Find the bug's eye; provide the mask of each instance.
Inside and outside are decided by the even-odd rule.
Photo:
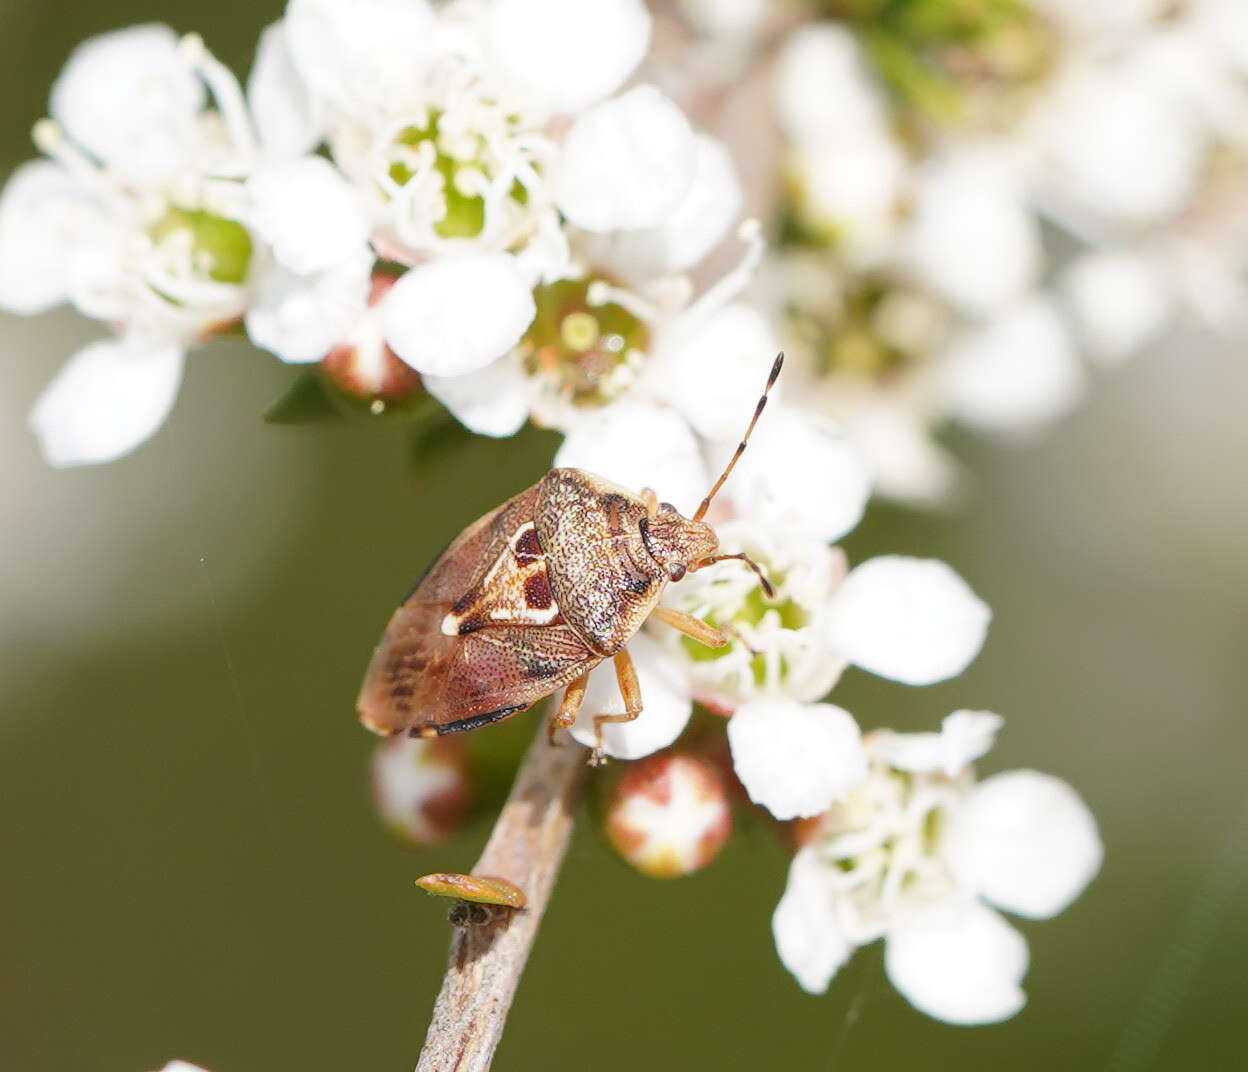
[[[669,579],[674,582],[680,581],[686,574],[686,566],[682,564],[674,564],[668,567]]]

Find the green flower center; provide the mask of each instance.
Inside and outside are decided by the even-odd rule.
[[[1014,111],[1022,97],[1051,69],[1056,44],[1050,26],[1023,0],[818,0],[823,10],[854,28],[878,75],[902,106],[913,109],[918,118],[941,124],[989,123]]]
[[[225,284],[241,284],[246,280],[252,258],[253,244],[247,229],[237,222],[205,211],[170,207],[148,233],[158,245],[183,234],[189,239],[192,269],[202,278]]]
[[[485,220],[485,200],[480,194],[465,191],[461,181],[470,177],[481,179],[467,184],[468,191],[478,187],[491,178],[491,169],[485,158],[485,139],[471,135],[453,141],[440,130],[441,112],[432,110],[425,126],[408,125],[395,138],[396,157],[387,169],[390,179],[399,186],[406,185],[416,174],[413,156],[425,144],[430,145],[434,153],[432,167],[441,178],[446,207],[444,215],[433,227],[441,238],[472,238],[481,235]],[[511,186],[510,197],[519,205],[527,204],[528,190],[517,181]]]
[[[690,660],[700,663],[712,663],[727,656],[742,641],[736,638],[736,632],[744,626],[758,627],[766,616],[773,613],[779,615],[779,624],[782,629],[796,631],[809,625],[810,616],[807,610],[791,598],[769,603],[759,587],[753,587],[731,615],[722,616],[712,612],[704,615],[704,621],[716,628],[727,628],[731,644],[721,648],[709,648],[688,637],[681,637],[681,643]],[[765,681],[767,661],[761,652],[751,658],[751,669],[756,685],[762,686]],[[779,589],[783,581],[783,575],[773,571],[768,571],[774,585]],[[782,656],[780,660],[780,673],[782,680],[788,673],[787,661]]]
[[[526,371],[549,382],[558,393],[578,405],[599,406],[609,402],[627,386],[629,364],[649,346],[649,329],[642,320],[614,301],[591,306],[588,296],[595,280],[563,280],[535,287],[536,316],[519,344]]]
[[[819,373],[826,377],[862,380],[882,380],[905,372],[919,364],[942,340],[946,324],[942,309],[931,299],[882,276],[874,275],[849,279],[840,304],[817,310],[793,305],[787,310],[792,332],[817,356]]]

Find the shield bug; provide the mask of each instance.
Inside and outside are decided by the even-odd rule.
[[[590,762],[601,762],[603,724],[635,720],[644,708],[636,673],[625,645],[650,616],[713,648],[727,644],[726,635],[701,620],[658,604],[665,585],[724,558],[743,560],[754,570],[768,598],[773,592],[761,569],[743,553],[720,554],[716,532],[702,518],[744,451],[783,365],[779,354],[739,446],[691,519],[647,489],[637,496],[594,474],[572,468],[552,469],[536,483],[469,526],[433,563],[392,617],[372,657],[357,705],[363,723],[377,734],[430,737],[475,729],[505,719],[563,688],[564,696],[549,724],[550,737],[576,720],[586,689],[589,671],[611,658],[626,711],[596,714],[597,744]]]

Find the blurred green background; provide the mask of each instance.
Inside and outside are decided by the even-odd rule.
[[[178,1055],[218,1072],[397,1070],[414,1064],[441,974],[448,933],[441,906],[413,890],[416,874],[470,866],[489,828],[484,817],[451,846],[417,852],[397,844],[373,818],[366,783],[372,737],[358,727],[351,707],[368,652],[395,601],[450,535],[541,472],[554,439],[530,432],[511,442],[476,441],[413,471],[402,424],[385,420],[318,428],[269,428],[259,416],[294,373],[238,341],[219,341],[195,354],[172,421],[133,458],[103,468],[54,473],[43,465],[23,422],[31,401],[65,356],[99,329],[68,312],[34,321],[3,318],[2,483],[0,783],[4,800],[0,853],[0,1068],[33,1072],[142,1072]],[[983,655],[960,681],[917,691],[850,673],[835,696],[866,725],[926,730],[956,706],[995,708],[1008,723],[985,771],[1032,765],[1070,780],[1095,810],[1108,849],[1104,871],[1085,896],[1056,921],[1021,925],[1033,945],[1027,1009],[1010,1024],[973,1030],[940,1025],[911,1010],[886,984],[877,948],[860,954],[821,999],[802,994],[774,957],[768,919],[784,882],[785,857],[766,829],[745,827],[710,871],[672,884],[643,879],[616,862],[588,824],[579,829],[499,1052],[498,1069],[846,1068],[1217,1069],[1243,1067],[1248,851],[1247,724],[1242,713],[1248,628],[1247,367],[1229,348],[1178,338],[1100,381],[1090,404],[1039,446],[1020,452],[963,441],[955,445],[979,479],[961,515],[921,516],[877,506],[847,544],[854,558],[893,551],[947,558],[998,614]],[[224,60],[245,70],[256,34],[282,4],[171,0],[60,5],[2,0],[0,160],[5,172],[31,154],[27,133],[68,50],[87,34],[149,18],[200,31]],[[473,737],[485,760],[513,765],[535,722],[521,718]]]

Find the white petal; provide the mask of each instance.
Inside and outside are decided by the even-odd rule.
[[[1248,9],[1238,0],[1207,0],[1184,14],[1192,19],[1194,28],[1208,43],[1210,47],[1224,51],[1228,59],[1238,70],[1240,74],[1248,74]],[[1138,4],[1149,0],[1136,0]],[[1161,0],[1151,0],[1157,4]]]
[[[737,39],[748,45],[763,24],[768,12],[768,0],[682,0],[681,13],[692,22],[701,33],[720,39]]]
[[[532,381],[526,376],[518,356],[507,355],[475,372],[450,377],[424,376],[423,382],[425,389],[442,403],[465,427],[478,434],[497,437],[514,435],[522,427],[529,415],[532,396]]]
[[[344,260],[353,259],[368,239],[369,225],[365,210],[355,189],[327,160],[318,156],[306,156],[264,167],[253,174],[246,184],[250,203],[249,221],[257,233],[270,245],[277,260],[291,271],[304,274],[330,269]]]
[[[866,775],[867,759],[857,723],[847,711],[831,704],[806,704],[784,698],[770,697],[750,701],[738,708],[729,721],[728,734],[735,771],[753,801],[768,808],[778,820],[818,815],[843,798]]]
[[[431,48],[435,24],[433,9],[423,0],[289,0],[285,20],[291,57],[303,80],[313,93],[350,115],[373,122],[389,108],[402,107],[416,96],[426,75],[425,59]]]
[[[870,492],[870,477],[866,465],[835,423],[823,417],[773,404],[764,412],[747,449],[725,488],[742,516],[765,515],[771,523],[790,525],[826,542],[837,541],[861,520]]]
[[[1026,940],[991,909],[975,901],[951,899],[917,911],[902,920],[886,935],[885,970],[894,987],[917,1009],[947,1023],[965,1025],[995,1023],[1014,1016],[1026,1002],[1020,985],[1029,964]]]
[[[670,745],[680,734],[692,713],[692,698],[689,684],[678,662],[649,637],[638,633],[629,642],[627,649],[634,662],[644,706],[640,717],[628,723],[603,724],[603,744],[607,754],[620,759],[637,759]],[[625,708],[611,663],[607,661],[592,673],[585,695],[580,715],[570,731],[575,740],[591,748],[596,744],[596,732],[593,719],[596,715],[624,712]]]
[[[450,254],[405,272],[388,294],[383,306],[387,340],[398,355],[420,373],[441,376],[460,375],[483,368],[514,347],[532,321],[536,311],[531,289],[512,256],[497,252]]]
[[[941,772],[951,779],[991,749],[1003,719],[994,712],[959,710],[946,717],[939,733],[898,733],[886,730],[873,733],[870,742],[871,755],[896,769],[911,772]]]
[[[1024,206],[1021,178],[1003,153],[979,145],[933,163],[921,179],[909,251],[921,280],[973,315],[990,311],[1022,295],[1034,282],[1042,264],[1038,227]]]
[[[260,142],[268,152],[281,156],[297,156],[310,152],[321,139],[321,131],[309,90],[296,68],[289,47],[285,24],[278,20],[262,32],[247,86],[247,98]]]
[[[167,173],[181,162],[205,99],[204,86],[178,47],[178,38],[168,26],[147,23],[87,39],[74,50],[51,90],[50,112],[71,139],[102,161],[130,174]]]
[[[871,559],[852,569],[834,598],[831,632],[835,647],[857,665],[878,675],[912,685],[927,685],[958,675],[971,662],[982,646],[992,612],[948,565],[937,560],[888,555]]]
[[[796,854],[791,862],[785,891],[772,916],[772,930],[779,958],[806,992],[823,993],[840,967],[847,961],[853,949],[838,925],[832,902],[833,895],[825,876],[825,868],[811,847],[805,847]]]
[[[569,432],[553,460],[556,467],[580,468],[604,477],[635,493],[646,487],[654,489],[661,500],[669,501],[687,515],[695,508],[710,486],[696,438],[684,420],[673,410],[640,402],[624,401],[613,405],[578,422]]]
[[[994,775],[975,786],[962,809],[954,813],[943,851],[958,878],[1000,908],[1030,918],[1048,918],[1062,912],[1085,888],[1100,869],[1104,851],[1094,817],[1078,794],[1061,779],[1034,771],[1020,770]]]
[[[656,227],[675,211],[690,189],[696,167],[696,141],[686,118],[677,106],[652,85],[640,85],[581,114],[567,133],[555,180],[558,206],[572,223],[591,231]]]
[[[1066,270],[1062,279],[1063,291],[1073,310],[1087,346],[1092,355],[1107,362],[1116,362],[1132,355],[1159,335],[1171,317],[1174,303],[1159,265],[1142,256],[1121,252],[1094,252],[1078,257]]]
[[[1055,305],[1047,299],[1032,298],[1010,307],[993,320],[956,338],[944,356],[942,388],[952,415],[972,427],[993,432],[1027,433],[1053,421],[1073,408],[1084,394],[1085,376],[1075,354],[1069,333]]]
[[[835,23],[825,21],[797,29],[789,35],[779,58],[776,81],[780,118],[788,132],[797,139],[817,142],[838,138],[867,129],[882,129],[884,122],[884,109],[880,94],[853,33]]]
[[[42,160],[25,163],[13,172],[0,195],[0,308],[24,315],[39,313],[67,299],[71,261],[77,244],[90,242],[99,221],[99,210],[84,188],[57,165]]]
[[[577,112],[615,92],[633,72],[648,48],[651,25],[650,16],[641,0],[596,0],[592,4],[579,0],[493,0],[486,30],[491,51],[500,67],[557,112]]]
[[[777,348],[775,339],[764,317],[752,307],[737,303],[722,307],[709,319],[701,320],[692,332],[673,332],[664,336],[645,374],[649,391],[685,415],[698,433],[710,439],[725,440],[740,436],[754,408]]]
[[[183,358],[182,348],[171,345],[144,346],[137,341],[121,340],[90,343],[71,358],[39,396],[30,412],[29,423],[49,464],[58,468],[112,461],[128,453],[155,433],[170,411],[181,379]]]
[[[1114,40],[1146,30],[1152,21],[1164,17],[1167,7],[1167,0],[1117,0],[1109,4],[1090,4],[1083,0],[1035,0],[1034,6],[1039,13],[1055,20],[1063,31],[1076,41]],[[1229,0],[1233,4],[1238,4],[1238,0]]]
[[[261,273],[256,281],[253,300],[245,315],[246,331],[253,342],[287,362],[300,363],[319,361],[335,346],[342,343],[366,309],[373,258],[366,249],[329,270],[309,275],[296,274],[274,264]]]
[[[618,232],[605,237],[595,263],[622,279],[645,282],[665,273],[683,271],[697,264],[720,242],[742,209],[742,191],[731,158],[721,143],[706,135],[696,135],[697,152],[694,176],[686,195],[659,227]]]

